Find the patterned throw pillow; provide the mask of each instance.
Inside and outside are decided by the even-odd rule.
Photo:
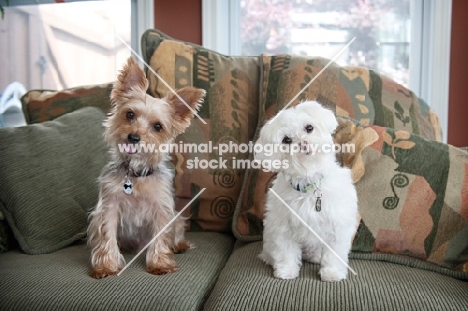
[[[183,146],[196,143],[199,150],[176,150],[172,156],[176,173],[174,183],[177,209],[183,208],[203,188],[207,188],[189,208],[190,220],[190,230],[230,231],[233,213],[240,191],[245,170],[233,169],[232,158],[245,159],[248,154],[237,150],[223,154],[215,149],[221,144],[246,144],[252,140],[258,119],[258,93],[259,69],[257,57],[228,57],[206,49],[197,45],[175,40],[156,30],[149,30],[142,36],[142,49],[145,62],[173,88],[177,89],[186,86],[192,86],[205,89],[207,94],[198,114],[207,124],[195,117],[190,127],[176,139],[176,145]],[[150,83],[149,93],[156,97],[165,97],[171,91],[148,69],[147,76]],[[212,167],[202,166],[211,160]],[[211,143],[212,150],[203,150],[204,146],[208,149]]]
[[[91,106],[100,108],[106,114],[110,108],[110,93],[112,89],[112,83],[105,84],[79,87],[59,91],[41,90],[33,90],[26,93],[21,99],[26,120],[28,124],[38,123],[52,120],[62,115],[84,107]]]
[[[468,152],[442,143],[427,140],[418,135],[399,130],[373,126],[375,142],[360,151],[364,164],[364,171],[356,184],[359,196],[359,209],[362,220],[353,245],[353,251],[358,252],[387,253],[415,257],[454,270],[468,272]],[[358,141],[362,132],[358,132],[353,140]]]
[[[385,77],[379,75],[373,71],[358,67],[341,67],[334,63],[324,70],[329,60],[318,57],[295,56],[287,55],[268,56],[264,55],[261,58],[262,74],[258,132],[265,121],[271,118],[294,98],[299,95],[289,106],[293,106],[304,100],[317,100],[325,106],[335,111],[336,115],[355,120],[361,125],[380,125],[420,134],[429,139],[440,140],[441,131],[438,122],[438,118],[428,106],[407,89]],[[245,175],[242,196],[239,198],[234,217],[233,230],[238,238],[250,241],[262,239],[263,228],[262,223],[265,199],[264,195],[275,175],[271,173],[267,173],[262,170],[249,169]],[[308,83],[322,71],[309,87],[305,88]]]
[[[304,100],[316,100],[336,112],[336,116],[344,116],[352,118],[364,125],[377,125],[407,131],[434,140],[441,141],[441,130],[437,116],[426,103],[406,88],[390,79],[375,72],[361,67],[342,67],[334,63],[325,69],[303,93],[299,92],[328,64],[329,60],[318,57],[296,56],[287,55],[267,56],[263,55],[262,59],[263,71],[261,112],[265,111],[264,119],[274,114],[292,100],[299,93],[301,94],[290,104],[294,105]]]

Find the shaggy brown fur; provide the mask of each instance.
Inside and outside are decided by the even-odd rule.
[[[147,271],[157,275],[174,272],[177,268],[174,258],[174,252],[182,252],[189,249],[190,245],[184,238],[184,219],[178,217],[164,233],[159,232],[175,217],[174,201],[172,184],[173,172],[166,164],[170,156],[163,152],[148,152],[140,147],[152,145],[157,150],[161,144],[169,144],[188,127],[205,94],[205,90],[188,87],[176,91],[178,96],[172,94],[162,99],[154,98],[146,94],[148,82],[143,71],[131,56],[120,73],[111,93],[112,108],[109,116],[104,123],[105,129],[104,139],[111,148],[112,160],[103,170],[99,179],[100,185],[99,201],[95,209],[90,215],[90,223],[88,229],[88,243],[91,248],[91,262],[92,268],[90,275],[95,278],[101,278],[118,273],[126,265],[120,249],[140,249],[154,237],[160,233],[159,237],[148,247],[146,254]],[[130,180],[132,192],[128,194],[124,192],[124,184]]]

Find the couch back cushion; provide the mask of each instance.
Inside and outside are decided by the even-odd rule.
[[[353,244],[353,251],[360,252],[386,253],[414,257],[454,270],[468,272],[468,152],[455,147],[438,142],[427,140],[420,136],[404,131],[374,126],[365,129],[370,132],[360,131],[353,137],[354,141],[367,140],[371,132],[375,141],[368,146],[358,150],[364,164],[355,175],[359,199],[359,211],[362,218],[359,229]]]
[[[109,112],[110,108],[110,94],[113,84],[111,83],[104,84],[78,87],[58,91],[46,90],[32,90],[27,92],[21,99],[26,121],[29,124],[38,123],[52,120],[62,115],[76,110],[81,108],[90,106],[99,108],[105,113]]]
[[[88,212],[97,204],[98,192],[97,178],[108,159],[107,148],[102,139],[104,114],[98,108],[88,107],[59,117],[55,120],[18,128],[0,128],[0,153],[2,157],[0,164],[0,178],[2,182],[0,189],[0,208],[22,250],[29,254],[41,254],[55,251],[85,237],[86,233]]]
[[[233,213],[240,191],[245,170],[233,169],[232,158],[246,159],[248,154],[234,151],[221,154],[217,148],[220,144],[247,144],[253,137],[258,119],[258,93],[259,69],[257,57],[228,57],[193,44],[175,40],[156,30],[149,30],[142,36],[142,46],[144,61],[148,63],[152,70],[146,70],[150,85],[148,93],[156,97],[165,97],[170,91],[162,81],[153,74],[153,70],[173,89],[189,86],[206,89],[207,94],[198,114],[206,123],[195,117],[190,127],[174,141],[179,145],[196,144],[199,151],[177,149],[172,156],[176,173],[174,182],[177,210],[183,207],[203,188],[207,188],[190,207],[190,230],[230,231]],[[211,166],[203,166],[212,160]],[[209,144],[214,147],[209,151]]]
[[[441,141],[441,130],[438,118],[426,103],[405,87],[382,75],[372,70],[360,67],[343,67],[333,63],[329,64],[330,60],[319,57],[284,55],[268,56],[264,54],[261,58],[262,72],[262,99],[260,105],[261,120],[268,119],[291,101],[298,94],[299,96],[289,104],[294,105],[305,100],[315,100],[335,111],[337,116],[343,116],[352,118],[364,125],[375,125],[402,130],[419,135],[428,139]],[[312,80],[314,80],[308,87],[307,84]]]

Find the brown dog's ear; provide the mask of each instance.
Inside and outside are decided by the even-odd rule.
[[[166,98],[167,101],[174,109],[173,115],[174,127],[177,131],[181,133],[187,127],[190,125],[190,122],[194,115],[194,112],[197,112],[203,100],[206,93],[205,90],[192,87],[185,87],[176,91],[176,94],[171,92]]]
[[[127,61],[123,68],[118,75],[117,80],[114,84],[111,96],[112,101],[120,97],[129,97],[125,96],[133,89],[140,90],[145,93],[149,85],[144,72],[135,60],[130,56]]]

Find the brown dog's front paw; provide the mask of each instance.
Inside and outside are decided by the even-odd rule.
[[[180,241],[178,244],[173,247],[173,250],[175,254],[178,254],[183,253],[190,249],[191,247],[191,245],[186,241]]]
[[[175,264],[172,264],[168,265],[147,266],[147,271],[152,274],[157,275],[162,275],[175,272],[178,268],[179,267]]]
[[[108,276],[115,275],[119,272],[110,269],[102,268],[93,268],[89,273],[90,276],[96,279],[101,279]]]

